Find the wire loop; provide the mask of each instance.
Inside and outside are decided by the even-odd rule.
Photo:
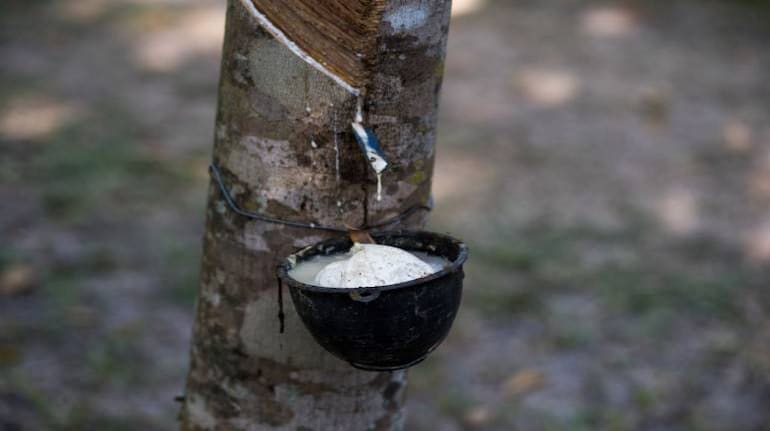
[[[280,224],[293,227],[300,228],[333,232],[348,233],[350,229],[332,226],[326,226],[311,222],[285,220],[250,211],[244,210],[238,206],[226,188],[219,169],[216,165],[210,164],[209,170],[219,189],[227,205],[232,211],[241,216],[270,223]],[[421,210],[429,212],[433,209],[432,197],[428,204],[418,204],[410,207],[403,212],[391,218],[372,225],[365,224],[360,230],[367,230],[380,229],[400,222],[407,218],[416,212]]]

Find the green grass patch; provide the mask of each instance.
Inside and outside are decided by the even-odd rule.
[[[486,316],[498,318],[541,313],[550,295],[563,291],[581,291],[596,297],[606,312],[638,318],[636,328],[644,333],[661,333],[680,317],[714,319],[738,323],[742,318],[741,298],[748,289],[756,288],[754,273],[743,261],[741,253],[716,239],[707,237],[671,238],[636,213],[627,214],[629,223],[625,229],[604,230],[586,226],[559,228],[543,223],[523,227],[516,230],[503,230],[471,246],[472,258],[466,268],[468,275],[464,303]],[[558,348],[576,348],[590,341],[580,332],[557,333],[554,345]]]
[[[462,421],[464,414],[476,404],[475,400],[468,395],[468,393],[457,387],[449,387],[442,391],[438,396],[436,402],[438,409],[443,415],[457,419],[458,421]]]
[[[415,390],[419,392],[432,392],[443,385],[445,379],[443,363],[440,355],[435,354],[430,356],[418,367],[413,368],[409,372],[409,384],[410,390]]]
[[[193,308],[198,292],[201,248],[197,241],[193,244],[170,242],[166,247],[164,260],[163,289],[164,299],[187,308]]]
[[[85,403],[81,402],[72,409],[64,422],[53,425],[53,431],[71,431],[94,430],[127,431],[146,430],[157,429],[155,425],[146,421],[141,418],[125,417],[121,417],[106,415],[98,409]]]
[[[546,296],[556,290],[576,287],[577,281],[587,277],[594,270],[587,266],[581,253],[587,248],[614,247],[620,245],[629,247],[643,235],[640,226],[625,230],[609,231],[583,226],[568,228],[557,228],[544,223],[538,223],[513,231],[505,230],[471,244],[472,258],[467,267],[468,274],[466,296],[466,303],[486,315],[501,317],[524,313],[538,313],[542,311]]]
[[[467,304],[488,315],[501,316],[530,312],[539,313],[550,294],[565,290],[586,292],[597,297],[608,311],[646,318],[650,330],[657,324],[664,326],[678,315],[694,316],[734,321],[740,319],[742,312],[739,301],[742,291],[750,287],[750,269],[742,263],[742,255],[715,238],[695,237],[683,239],[670,238],[637,213],[629,212],[626,216],[628,223],[625,229],[605,230],[587,226],[560,228],[544,223],[537,223],[514,230],[501,230],[472,245],[472,260],[468,263]],[[577,334],[564,334],[564,339],[557,343],[567,347],[584,343]]]
[[[577,328],[565,328],[553,334],[552,342],[555,348],[567,350],[577,349],[591,344],[593,340],[593,334],[588,330]]]
[[[687,313],[723,319],[733,319],[739,317],[740,313],[739,305],[737,301],[740,295],[741,280],[738,276],[727,274],[718,278],[707,278],[676,272],[664,269],[627,268],[609,267],[600,270],[591,275],[588,281],[600,294],[606,304],[615,309],[637,315],[647,314],[660,310],[666,310],[676,313]]]
[[[171,285],[164,288],[166,295],[166,299],[185,308],[192,308],[195,304],[197,298],[199,283],[197,272],[197,270],[194,272],[187,272],[176,276]]]
[[[156,205],[163,200],[172,200],[195,180],[188,167],[177,161],[166,160],[138,144],[140,138],[131,127],[131,119],[118,112],[107,113],[66,127],[60,131],[46,144],[39,146],[30,162],[29,179],[40,188],[44,207],[50,215],[59,220],[72,221],[83,220],[92,212],[135,206],[140,207]]]
[[[144,381],[142,369],[133,365],[142,362],[141,351],[134,345],[136,337],[129,335],[116,333],[90,343],[85,358],[85,365],[89,370],[89,377],[93,380],[92,384],[99,386],[106,385],[120,387],[128,387],[139,384]]]
[[[76,274],[68,273],[54,273],[49,275],[43,284],[43,293],[46,298],[58,308],[69,308],[81,303],[80,285],[83,281],[82,277]]]
[[[464,303],[480,312],[487,317],[506,317],[531,313],[537,313],[543,310],[543,294],[534,286],[513,286],[510,282],[500,286],[492,286],[485,283],[478,285],[473,284],[474,278],[468,278],[471,283],[465,291]]]

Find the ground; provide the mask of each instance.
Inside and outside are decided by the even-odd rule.
[[[582,0],[497,1],[455,0],[442,103],[432,228],[466,239],[471,249],[463,308],[448,341],[424,363],[410,371],[408,430],[770,430],[770,122],[770,55],[770,7],[763,1],[694,0],[601,2]],[[0,16],[0,303],[0,430],[175,430],[176,395],[182,394],[187,363],[213,125],[224,7],[221,1],[7,0]]]

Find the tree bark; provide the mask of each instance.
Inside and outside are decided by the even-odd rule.
[[[450,6],[450,0],[387,0],[377,34],[376,62],[364,99],[365,122],[378,135],[390,166],[384,173],[382,201],[375,199],[374,178],[354,141],[350,126],[356,111],[357,99],[327,76],[314,69],[266,32],[239,0],[229,0],[213,158],[235,200],[241,207],[282,219],[306,221],[335,226],[375,224],[429,199],[434,153],[437,101],[443,70]],[[279,331],[277,284],[275,274],[276,263],[295,249],[329,237],[328,233],[247,219],[230,211],[213,182],[209,191],[201,277],[191,351],[191,364],[181,416],[181,430],[379,430],[402,429],[405,372],[379,373],[359,371],[330,355],[317,345],[301,323],[286,294],[284,332]],[[420,226],[424,221],[424,213],[403,221],[402,226]]]

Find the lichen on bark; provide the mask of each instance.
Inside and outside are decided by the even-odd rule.
[[[428,202],[435,149],[436,112],[441,81],[450,2],[446,0],[388,0],[377,40],[377,63],[372,71],[364,106],[368,123],[379,137],[391,167],[385,172],[383,200],[375,200],[373,179],[349,131],[357,100],[328,77],[309,66],[261,28],[238,0],[229,0],[213,158],[238,205],[275,217],[338,226],[362,226],[366,202],[370,224],[390,217],[415,204]],[[326,238],[330,234],[246,219],[229,211],[215,185],[210,185],[206,229],[189,373],[181,419],[182,430],[385,430],[402,428],[405,372],[375,373],[356,370],[320,348],[302,325],[289,300],[285,301],[285,332],[279,332],[275,267],[279,260],[297,248]],[[404,221],[403,226],[421,226],[423,214]],[[414,20],[404,19],[403,14],[416,7],[421,11]]]

